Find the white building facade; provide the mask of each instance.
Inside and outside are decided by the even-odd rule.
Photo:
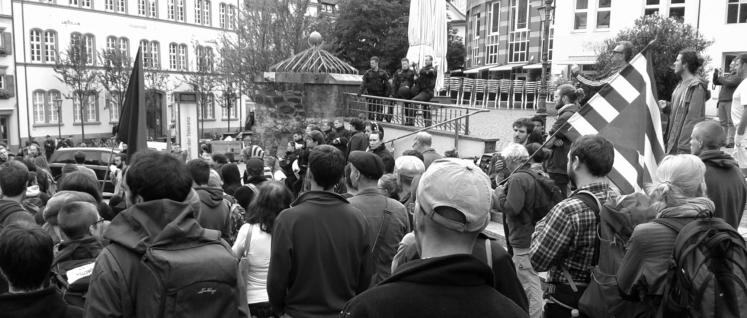
[[[11,0],[1,0],[0,3],[0,143],[7,145],[11,144],[13,140],[18,140],[19,117],[16,108],[15,69],[14,64],[14,57],[15,53],[13,39],[13,25],[11,4]]]
[[[552,75],[567,74],[570,65],[592,65],[596,62],[598,50],[606,39],[614,37],[621,30],[632,27],[634,20],[644,15],[657,13],[661,15],[683,19],[702,33],[706,39],[715,41],[704,53],[712,58],[710,67],[725,69],[735,55],[747,52],[747,42],[742,35],[747,34],[747,0],[555,0],[555,39],[558,44],[553,50]]]
[[[10,124],[9,144],[20,145],[30,138],[43,139],[45,135],[67,137],[72,135],[76,143],[80,141],[82,124],[86,139],[111,137],[113,127],[117,124],[120,110],[100,84],[95,88],[100,92],[84,104],[82,116],[79,103],[71,98],[71,89],[61,82],[54,71],[55,60],[64,54],[71,41],[83,41],[86,50],[99,53],[106,49],[120,50],[127,53],[133,60],[140,45],[144,50],[144,67],[162,71],[166,76],[158,91],[146,100],[149,137],[161,139],[173,134],[172,124],[176,118],[176,93],[192,91],[184,82],[184,75],[198,71],[198,56],[217,55],[216,42],[224,35],[231,36],[238,17],[241,0],[46,0],[28,1],[12,0],[12,21],[15,70],[6,74],[15,74],[17,99],[8,101],[16,104],[13,116],[18,119],[16,125]],[[247,112],[241,97],[228,112],[217,100],[201,108],[203,135],[213,132],[226,131],[229,124],[233,132],[243,125]],[[4,117],[5,105],[0,93],[0,124]],[[0,65],[4,65],[9,57],[0,55]],[[97,59],[90,62],[95,67],[101,67],[101,61]],[[222,98],[222,92],[215,91],[215,99]],[[59,111],[55,101],[62,99]],[[4,5],[0,11],[0,18],[4,17]],[[0,29],[5,25],[1,18]]]

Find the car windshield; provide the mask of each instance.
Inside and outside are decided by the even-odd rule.
[[[85,159],[84,164],[91,165],[102,165],[104,166],[109,164],[113,153],[107,151],[83,150],[79,152],[81,152],[85,155]],[[75,163],[74,156],[78,151],[56,151],[50,159],[50,163]]]

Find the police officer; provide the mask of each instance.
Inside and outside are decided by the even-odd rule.
[[[425,102],[429,102],[433,97],[437,74],[436,70],[433,66],[433,57],[428,54],[425,58],[425,66],[419,71],[418,75],[415,79],[419,90],[416,96],[412,98],[412,100]],[[425,122],[425,126],[432,126],[432,121],[431,106],[423,104],[422,106],[423,116]]]
[[[373,56],[370,60],[370,64],[371,68],[363,75],[362,82],[358,95],[365,93],[368,95],[384,97],[389,96],[389,87],[388,83],[390,75],[387,72],[379,68],[379,57]],[[368,120],[374,120],[381,121],[383,117],[383,110],[382,99],[366,98],[368,107]]]
[[[411,99],[414,95],[413,93],[416,88],[414,87],[415,81],[415,71],[411,69],[407,58],[403,58],[401,61],[401,68],[395,73],[392,88],[393,97],[400,99]],[[405,109],[405,124],[409,126],[413,125],[416,110],[414,110],[411,103],[405,103],[404,107]],[[393,107],[390,106],[389,113],[391,116]]]

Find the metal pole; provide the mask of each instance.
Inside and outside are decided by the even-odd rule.
[[[81,123],[81,134],[82,132],[81,139],[81,144],[83,144],[85,139],[84,126],[85,122],[84,113],[85,102],[87,102],[84,94],[82,92],[79,94],[80,102],[80,110],[79,108]]]
[[[61,99],[57,99],[54,101],[57,107],[58,119],[58,140],[61,140],[61,105],[62,101]]]
[[[546,101],[548,93],[548,74],[550,65],[548,60],[550,21],[551,17],[550,14],[553,9],[553,4],[554,0],[544,0],[544,20],[542,34],[541,56],[542,62],[540,87],[538,97],[538,105],[537,114],[542,115],[547,114]],[[545,124],[543,118],[543,124]]]

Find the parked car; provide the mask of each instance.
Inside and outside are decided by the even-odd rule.
[[[68,164],[75,164],[74,155],[78,152],[82,152],[86,158],[83,165],[95,171],[100,186],[103,186],[103,194],[105,198],[110,197],[114,191],[115,186],[111,181],[109,174],[109,165],[112,163],[114,155],[119,153],[119,149],[102,148],[72,147],[74,148],[61,148],[56,150],[50,157],[49,164],[52,175],[55,180],[59,179],[62,173],[62,168]]]

